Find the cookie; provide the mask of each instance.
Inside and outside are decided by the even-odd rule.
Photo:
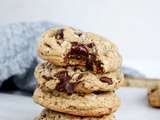
[[[99,117],[82,117],[74,116],[66,114],[53,111],[45,109],[46,110],[41,111],[43,112],[34,120],[115,120],[115,119],[114,115],[110,114],[112,115],[106,115]]]
[[[160,108],[160,86],[158,86],[156,87],[150,88],[148,94],[148,100],[149,104],[153,107],[157,107]]]
[[[51,29],[44,33],[42,36],[38,46],[38,53],[41,58],[50,62],[58,66],[77,65],[85,66],[96,73],[101,73],[113,71],[121,67],[122,59],[118,52],[117,48],[112,42],[107,39],[93,33],[85,32],[68,27],[65,28],[57,28]]]
[[[159,83],[160,85],[160,80],[158,79],[144,78],[135,77],[131,77],[125,76],[124,80],[122,84],[122,86],[131,87],[146,88],[151,88],[158,85]]]
[[[106,114],[110,114],[116,111],[120,104],[120,102],[119,98],[114,92],[100,93],[82,94],[69,94],[62,92],[55,91],[49,92],[45,92],[43,91],[39,88],[37,88],[34,93],[33,97],[34,101],[42,106],[51,110],[68,114],[79,116],[101,116]]]
[[[80,93],[90,93],[96,91],[112,91],[119,87],[123,80],[123,75],[121,71],[119,70],[113,72],[102,74],[95,74],[89,71],[87,71],[85,67],[71,66],[65,67],[67,68],[62,67],[58,67],[50,63],[46,62],[47,63],[40,64],[36,67],[35,72],[35,76],[37,81],[39,85],[43,90],[50,91],[57,90],[63,92],[71,93],[75,92]]]

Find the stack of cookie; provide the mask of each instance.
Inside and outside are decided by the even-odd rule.
[[[35,120],[115,120],[113,113],[116,111],[120,104],[120,100],[114,91],[120,86],[123,80],[123,75],[120,70],[122,59],[118,52],[117,47],[110,41],[100,36],[93,33],[85,32],[72,28],[67,27],[65,28],[61,28],[51,29],[44,33],[42,36],[38,46],[38,53],[41,58],[47,61],[36,66],[35,75],[38,84],[37,88],[34,93],[33,98],[35,102],[46,108],[42,112]]]

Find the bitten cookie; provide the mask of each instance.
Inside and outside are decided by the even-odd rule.
[[[63,92],[54,91],[50,92],[45,92],[38,88],[37,88],[34,93],[33,98],[35,102],[43,106],[44,107],[54,111],[65,113],[73,115],[82,116],[101,116],[106,114],[110,114],[116,111],[120,104],[120,101],[118,97],[114,92],[100,93],[82,94],[73,94],[69,95]]]
[[[47,62],[46,63],[40,64],[36,67],[35,72],[35,76],[40,88],[46,91],[52,91],[56,89],[57,90],[62,92],[73,93],[75,92],[80,93],[90,93],[96,91],[112,91],[119,87],[123,80],[123,75],[121,71],[119,70],[113,72],[102,74],[95,74],[89,71],[87,71],[85,67],[72,66],[64,68],[62,67],[58,67],[54,65]]]
[[[85,32],[71,28],[67,27],[65,28],[59,28],[51,29],[44,33],[42,36],[38,46],[38,53],[41,58],[50,62],[58,66],[75,65],[83,65],[87,66],[88,69],[92,70],[97,73],[100,73],[113,71],[117,69],[121,66],[122,60],[122,59],[117,50],[117,47],[110,41],[100,36],[93,33]]]
[[[159,107],[160,109],[160,86],[156,86],[158,87],[154,87],[150,89],[149,88],[148,98],[149,104],[153,107]]]
[[[41,114],[36,118],[34,119],[37,120],[115,120],[115,119],[114,115],[110,114],[112,115],[107,115],[99,117],[82,117],[74,116],[66,114],[53,111],[45,109],[46,110],[43,110]]]

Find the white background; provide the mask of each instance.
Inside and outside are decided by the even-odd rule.
[[[28,21],[47,20],[64,24],[78,27],[83,30],[95,32],[100,34],[106,36],[114,41],[119,47],[124,59],[124,64],[131,66],[142,71],[151,77],[159,77],[160,72],[156,70],[160,68],[160,25],[160,0],[0,0],[0,25],[3,25],[9,23],[21,21]]]
[[[148,74],[148,76],[158,76],[160,72],[153,70],[156,68],[160,68],[159,60],[160,60],[160,27],[160,0],[0,0],[0,24],[4,25],[8,23],[20,21],[28,21],[47,20],[60,23],[67,25],[76,26],[84,30],[88,31],[92,31],[100,34],[106,36],[111,39],[116,43],[117,43],[124,58],[124,64],[128,65],[143,71],[143,72]]]

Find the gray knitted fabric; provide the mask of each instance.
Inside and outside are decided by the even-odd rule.
[[[22,23],[16,23],[3,26],[0,27],[0,87],[5,80],[9,80],[9,82],[11,77],[16,86],[22,90],[33,91],[36,85],[36,83],[34,79],[34,74],[33,76],[35,66],[39,63],[39,61],[36,53],[36,49],[37,41],[41,33],[52,27],[61,27],[61,25],[54,24],[49,22],[41,21],[43,22]],[[125,68],[123,69],[125,73],[132,76],[137,75],[142,75],[140,74],[139,74],[135,71],[128,69]]]
[[[32,91],[35,87],[35,83],[34,79],[33,74],[34,69],[38,62],[38,59],[36,53],[36,47],[38,38],[42,32],[43,32],[52,27],[60,27],[60,25],[56,25],[52,23],[48,22],[43,22],[42,20],[42,22],[22,23],[16,23],[3,26],[0,27],[0,87],[4,81],[12,77],[12,79],[18,88],[19,87],[20,89]]]

